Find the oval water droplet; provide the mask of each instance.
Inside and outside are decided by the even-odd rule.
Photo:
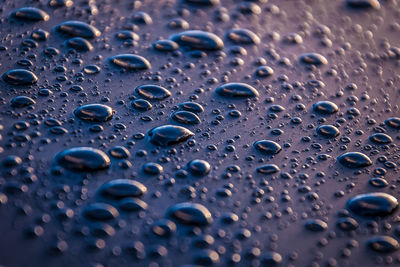
[[[257,90],[253,87],[247,84],[243,83],[240,83],[235,82],[231,83],[228,83],[218,87],[215,89],[215,93],[220,96],[222,97],[235,98],[249,98],[258,97],[259,94]]]
[[[204,206],[197,203],[193,203],[185,202],[183,203],[179,203],[174,205],[169,208],[166,213],[167,217],[171,218],[182,224],[200,226],[205,226],[211,224],[213,220],[212,215],[208,209]]]
[[[318,127],[317,126],[316,132],[323,137],[328,138],[333,138],[338,136],[339,134],[340,136],[340,131],[335,126],[331,125],[322,125]]]
[[[131,197],[140,197],[147,192],[147,188],[141,183],[137,181],[128,179],[116,179],[105,183],[98,189],[98,194],[104,197],[115,199],[119,199]]]
[[[102,34],[101,33],[97,28],[84,22],[71,20],[73,21],[66,21],[60,24],[55,27],[56,31],[57,31],[63,34],[73,37],[79,37],[91,39],[92,38],[98,37]]]
[[[149,139],[149,142],[157,146],[166,147],[184,142],[195,135],[191,131],[183,127],[174,125],[163,125],[154,128],[150,130],[147,134]]]
[[[255,149],[261,153],[268,155],[271,155],[279,153],[281,150],[281,146],[277,143],[273,141],[269,140],[262,140],[255,142],[253,145]]]
[[[110,165],[110,160],[108,156],[102,151],[98,149],[87,147],[75,147],[63,151],[59,153],[55,156],[55,163],[69,170],[81,172],[102,170],[108,168]]]
[[[195,159],[197,160],[193,160],[188,163],[187,168],[190,173],[195,176],[205,176],[210,172],[211,168],[210,164],[206,161],[204,160]]]
[[[178,112],[174,112],[171,116],[172,119],[180,123],[185,124],[191,125],[195,124],[199,124],[201,121],[199,117],[195,114],[189,111],[176,111]]]
[[[186,31],[170,36],[170,39],[175,42],[182,46],[188,47],[192,49],[207,50],[219,50],[223,48],[224,44],[222,40],[216,35],[212,33],[198,30],[189,30],[191,31]]]
[[[393,196],[386,193],[377,192],[373,193],[361,194],[356,196],[350,199],[347,203],[347,208],[351,211],[358,215],[365,216],[372,216],[370,217],[379,216],[384,216],[392,214],[397,207],[398,207],[398,203],[397,199]]]
[[[50,17],[46,12],[38,8],[32,7],[23,7],[16,10],[10,14],[10,18],[11,17],[15,19],[27,21],[47,21],[51,18]]]
[[[230,40],[238,44],[251,44],[255,45],[260,43],[260,38],[253,32],[247,29],[233,29],[229,31],[228,30],[227,36]]]
[[[153,48],[156,50],[166,52],[171,52],[177,50],[179,47],[179,45],[175,42],[171,40],[159,40],[154,43],[153,44]]]
[[[171,96],[171,95],[170,91],[165,88],[161,86],[155,85],[141,85],[135,89],[135,92],[139,95],[147,99],[154,101],[158,101],[163,100]]]
[[[389,118],[385,120],[385,124],[390,127],[396,129],[400,129],[400,118],[398,117],[392,117],[390,118]]]
[[[37,76],[32,72],[28,70],[22,69],[13,69],[3,74],[2,79],[6,82],[12,85],[22,86],[25,85],[31,85],[35,84],[38,80]]]
[[[74,37],[70,39],[69,38],[66,42],[65,40],[65,46],[69,48],[71,48],[77,51],[83,52],[92,51],[93,49],[93,47],[91,43],[87,40],[81,37]]]
[[[392,237],[383,235],[379,236],[376,236],[372,237],[367,240],[367,246],[371,249],[377,252],[386,253],[394,252],[395,251],[399,249],[399,244],[397,240]]]
[[[316,65],[314,66],[326,65],[328,62],[326,58],[320,54],[316,53],[305,53],[301,55],[300,56],[299,58],[300,62],[301,62],[308,65]]]
[[[91,220],[100,221],[106,221],[111,220],[119,216],[119,211],[118,213],[117,209],[110,205],[105,203],[94,203],[85,207],[82,212],[84,217]]]
[[[114,112],[112,108],[106,105],[102,104],[88,104],[82,106],[78,108],[74,111],[75,116],[82,120],[90,122],[105,122],[109,120],[113,117]]]
[[[261,166],[256,169],[257,172],[263,174],[268,175],[276,173],[280,171],[279,167],[277,165],[273,164],[267,164],[262,166]]]
[[[377,144],[388,144],[392,142],[392,138],[388,135],[384,133],[374,133],[376,134],[372,134],[369,138],[370,141]]]
[[[151,68],[151,65],[149,61],[145,58],[141,56],[134,54],[120,54],[109,58],[109,62],[118,67],[128,70],[136,71],[139,70],[145,70]]]
[[[204,110],[203,106],[198,103],[194,102],[183,102],[185,103],[180,103],[178,106],[180,109],[196,113],[200,113],[204,111]]]
[[[378,0],[346,0],[347,5],[352,8],[362,9],[371,8],[376,9],[380,9],[380,4]]]
[[[337,159],[340,164],[349,168],[359,168],[366,167],[372,165],[372,162],[369,157],[362,153],[358,152],[348,152],[339,156]]]
[[[32,98],[25,96],[17,96],[11,100],[11,107],[18,108],[26,107],[32,105],[36,103]]]
[[[314,113],[315,112],[324,115],[328,115],[336,113],[339,109],[335,103],[328,101],[317,101],[313,106]]]

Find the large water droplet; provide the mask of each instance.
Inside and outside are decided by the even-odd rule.
[[[176,111],[178,112],[174,112],[171,116],[172,119],[180,123],[185,124],[191,125],[192,124],[199,124],[201,121],[199,117],[195,114],[189,111]]]
[[[170,39],[175,42],[182,46],[188,47],[192,49],[207,50],[219,50],[223,48],[224,44],[222,40],[216,35],[212,33],[198,30],[189,30],[191,31],[186,31],[170,36]]]
[[[88,104],[80,107],[75,110],[74,113],[79,119],[90,122],[105,122],[111,119],[114,113],[113,109],[110,107],[106,105],[102,104]]]
[[[201,226],[207,225],[211,224],[213,220],[212,215],[208,209],[204,206],[197,203],[193,203],[186,202],[182,203],[179,203],[172,206],[167,210],[167,216],[173,219],[182,224]]]
[[[367,246],[373,250],[377,252],[387,253],[392,252],[393,252],[399,249],[399,244],[397,240],[392,237],[381,235],[383,236],[378,236],[372,237],[367,240]]]
[[[98,189],[98,193],[103,196],[114,199],[120,199],[130,197],[140,197],[146,193],[148,189],[144,185],[137,181],[126,179],[116,179],[108,182],[104,184]]]
[[[273,141],[269,140],[262,140],[255,142],[253,145],[257,151],[267,155],[271,155],[279,153],[281,150],[281,146],[277,143]]]
[[[194,135],[191,131],[183,127],[174,125],[164,125],[162,126],[156,127],[152,129],[147,133],[149,138],[149,142],[157,146],[166,147],[184,142]]]
[[[68,35],[72,37],[93,38],[98,37],[102,34],[101,33],[98,29],[84,22],[78,21],[65,21],[55,27],[56,31],[60,32],[60,33]]]
[[[98,149],[87,147],[75,147],[63,151],[59,153],[55,156],[55,162],[59,165],[69,170],[74,171],[82,172],[89,171],[95,171],[104,169],[109,167],[110,163],[110,160],[106,153]]]
[[[135,89],[135,92],[141,96],[147,99],[155,101],[157,100],[159,101],[167,98],[171,96],[171,95],[170,91],[163,87],[156,85],[141,85]]]
[[[350,199],[347,203],[347,208],[356,214],[363,216],[383,216],[390,215],[398,207],[398,203],[397,199],[393,196],[386,193],[377,192],[373,193],[361,194],[356,196]]]
[[[247,84],[243,83],[238,83],[234,82],[236,83],[228,83],[218,87],[215,89],[215,93],[219,95],[219,96],[233,98],[248,98],[257,97],[259,94],[257,90],[253,87]]]
[[[372,165],[372,162],[369,157],[362,153],[358,152],[348,152],[339,156],[337,159],[340,164],[349,168],[359,168],[366,167]]]
[[[24,69],[14,69],[7,72],[2,75],[2,79],[6,82],[12,85],[22,86],[23,85],[30,85],[35,84],[38,80],[37,76],[32,72]]]
[[[10,17],[20,20],[29,21],[47,21],[51,18],[50,17],[46,12],[40,9],[33,7],[23,7],[18,9],[10,14]]]
[[[120,54],[109,58],[109,62],[116,66],[127,70],[131,70],[135,71],[140,70],[145,70],[151,68],[151,65],[149,61],[145,58],[141,56],[134,54]]]

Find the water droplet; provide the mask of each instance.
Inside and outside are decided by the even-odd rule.
[[[268,175],[276,173],[280,171],[279,167],[277,165],[273,164],[267,164],[262,166],[261,166],[256,169],[257,172],[263,174]]]
[[[195,102],[183,102],[185,103],[180,103],[178,106],[180,109],[196,113],[200,113],[204,111],[204,110],[203,106]]]
[[[258,97],[259,94],[257,90],[253,87],[247,84],[243,83],[238,83],[234,82],[236,83],[228,83],[218,87],[215,89],[215,93],[220,96],[222,97],[235,98],[249,98]]]
[[[377,192],[373,193],[361,194],[356,196],[350,199],[347,203],[347,208],[351,211],[358,215],[365,216],[384,216],[389,215],[394,212],[394,210],[398,207],[398,203],[397,199],[393,196],[386,193]]]
[[[362,153],[358,152],[348,152],[339,156],[337,159],[340,164],[349,168],[359,168],[366,167],[372,165],[372,162],[369,157]]]
[[[216,35],[212,33],[198,30],[192,30],[188,31],[185,31],[171,36],[170,39],[175,42],[182,46],[188,47],[192,49],[207,50],[219,50],[223,48],[224,44],[222,40]]]
[[[12,85],[22,86],[23,85],[30,85],[35,84],[38,80],[37,76],[32,72],[24,69],[13,69],[3,74],[2,79],[6,82]]]
[[[356,8],[360,8],[362,9],[367,8],[380,9],[380,4],[378,0],[346,0],[346,2],[349,7]]]
[[[195,159],[197,160],[193,160],[188,163],[187,168],[190,173],[195,176],[205,176],[210,172],[211,168],[210,164],[206,161],[204,160]]]
[[[147,99],[154,101],[158,101],[163,100],[171,96],[171,95],[170,91],[163,87],[156,85],[141,85],[135,89],[135,92],[139,95]]]
[[[267,155],[271,155],[279,153],[281,150],[281,146],[277,143],[273,141],[269,140],[262,140],[255,142],[253,145],[257,151]]]
[[[367,246],[373,250],[377,252],[387,253],[392,252],[393,252],[399,249],[399,244],[397,240],[392,237],[383,235],[381,236],[376,236],[372,237],[367,240]]]
[[[338,136],[339,134],[340,136],[340,132],[335,126],[331,125],[322,125],[318,127],[317,126],[316,132],[323,137],[328,138],[333,138]]]
[[[182,203],[179,203],[172,206],[166,212],[167,216],[180,223],[183,224],[199,226],[203,226],[211,224],[213,220],[212,215],[208,209],[204,206],[197,203],[193,203],[186,202]]]
[[[228,30],[227,36],[230,40],[238,44],[251,44],[255,45],[260,43],[260,38],[253,32],[247,29],[233,29],[229,31]]]
[[[131,70],[135,71],[140,70],[145,70],[151,68],[151,65],[149,61],[145,58],[141,56],[133,54],[120,54],[109,58],[109,62],[116,66],[127,70]]]
[[[11,13],[10,16],[11,17],[15,19],[27,21],[47,21],[51,18],[50,17],[46,12],[40,9],[33,7],[22,7]]]
[[[370,141],[377,144],[388,144],[392,142],[392,138],[388,135],[383,133],[374,133],[376,134],[372,134],[369,138]]]
[[[59,153],[55,156],[55,162],[59,165],[69,170],[81,172],[102,170],[109,167],[110,163],[109,157],[101,150],[88,147],[75,147],[63,151]]]
[[[111,220],[119,216],[119,211],[118,213],[117,209],[110,205],[105,203],[94,203],[85,207],[82,212],[84,217],[85,217],[91,220],[100,221],[106,221]]]
[[[147,192],[147,188],[143,184],[139,182],[134,180],[124,179],[117,179],[104,183],[98,190],[98,194],[104,197],[114,199],[119,199],[131,197],[140,197]]]
[[[17,96],[11,100],[11,107],[18,108],[26,107],[32,105],[36,103],[32,98],[25,96]]]
[[[75,49],[77,51],[84,52],[93,50],[93,47],[91,43],[87,40],[81,37],[74,37],[70,39],[69,38],[66,42],[65,40],[65,46],[69,48]]]
[[[326,65],[328,62],[326,58],[320,54],[316,53],[305,53],[301,55],[300,56],[299,58],[300,62],[301,62],[308,65],[316,65],[314,66]]]
[[[324,115],[329,115],[335,113],[339,110],[336,104],[332,102],[328,101],[319,101],[313,105],[313,108],[314,112]]]
[[[68,35],[72,37],[79,37],[91,39],[92,38],[98,37],[102,34],[101,33],[97,28],[84,22],[78,21],[65,21],[55,27],[56,31],[57,31],[63,34]]]
[[[80,107],[75,110],[74,113],[79,119],[90,122],[105,122],[109,120],[113,117],[114,112],[111,107],[108,106],[103,104],[88,104]]]
[[[392,117],[390,118],[389,118],[385,120],[385,124],[390,127],[396,129],[400,129],[400,118],[398,117]]]
[[[179,47],[179,45],[175,42],[171,40],[159,40],[154,43],[153,44],[153,48],[156,50],[166,52],[171,52],[177,50]]]
[[[159,126],[152,129],[147,133],[149,138],[149,142],[157,146],[166,147],[184,142],[195,135],[191,131],[183,127],[174,125],[162,125],[164,126]]]
[[[311,219],[307,221],[306,220],[305,227],[306,229],[314,232],[318,232],[326,230],[328,227],[327,223],[319,219]]]
[[[178,112],[174,112],[171,116],[172,119],[180,123],[185,124],[191,125],[194,124],[199,124],[201,121],[199,117],[195,114],[189,111],[176,111]]]

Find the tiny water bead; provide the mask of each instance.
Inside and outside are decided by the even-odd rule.
[[[181,126],[171,125],[162,125],[149,130],[147,134],[149,139],[148,139],[150,143],[157,146],[166,147],[178,144],[186,141],[195,134],[188,129]]]
[[[344,166],[350,168],[359,168],[366,167],[372,165],[372,162],[370,158],[364,154],[359,152],[348,152],[341,155],[337,158],[338,162]]]
[[[7,72],[2,75],[2,79],[7,83],[13,85],[21,86],[28,85],[32,85],[38,82],[38,77],[32,72],[28,70],[22,69],[14,69]]]
[[[230,83],[224,84],[216,88],[215,91],[216,94],[222,97],[233,98],[249,98],[258,97],[259,95],[258,91],[253,87],[247,84],[243,83],[239,83],[235,82],[236,83]]]
[[[114,112],[112,108],[106,105],[102,104],[88,104],[80,107],[75,110],[74,113],[76,117],[84,121],[91,122],[105,122],[109,120],[113,117]]]
[[[109,62],[115,66],[128,70],[136,71],[150,69],[151,65],[149,61],[145,58],[141,56],[134,54],[119,54],[109,58]]]
[[[169,207],[166,213],[166,216],[182,224],[189,225],[202,226],[206,226],[212,223],[213,221],[212,215],[208,209],[204,206],[200,204],[196,203],[185,202],[183,203],[179,203]]]
[[[188,47],[192,49],[207,50],[213,51],[214,50],[219,50],[223,48],[224,44],[222,40],[216,35],[212,33],[198,30],[191,30],[189,31],[184,31],[174,35],[170,36],[170,39],[175,42],[184,47]]]
[[[67,169],[72,171],[83,172],[87,172],[96,171],[108,168],[110,165],[110,160],[106,153],[98,149],[93,148],[89,147],[76,147],[74,148],[67,149],[57,154],[54,159],[55,163]]]
[[[347,208],[351,211],[358,215],[375,217],[376,216],[386,216],[392,214],[396,210],[398,206],[398,202],[396,198],[392,195],[385,193],[378,192],[374,193],[361,194],[356,196],[350,199],[347,203]]]

